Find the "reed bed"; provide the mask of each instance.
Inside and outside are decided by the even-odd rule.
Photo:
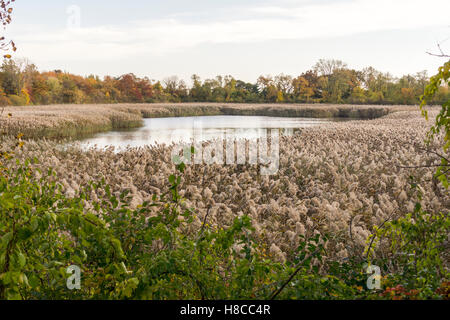
[[[410,175],[415,176],[424,193],[421,202],[424,209],[431,212],[448,211],[450,200],[449,193],[433,180],[433,168],[406,169],[399,166],[417,166],[435,161],[433,155],[422,150],[424,136],[430,125],[418,112],[406,107],[390,107],[388,111],[395,111],[379,119],[325,124],[319,127],[304,129],[296,136],[280,138],[280,169],[276,175],[262,177],[256,165],[188,165],[182,181],[182,193],[186,199],[186,205],[196,209],[198,214],[191,228],[199,228],[208,211],[208,223],[218,228],[229,226],[235,217],[247,214],[252,217],[255,233],[270,255],[281,261],[291,257],[299,242],[299,234],[307,238],[318,233],[332,236],[326,245],[329,259],[346,259],[353,255],[361,255],[373,227],[412,211],[418,198],[410,185]],[[68,195],[74,194],[89,181],[104,178],[118,196],[123,190],[130,190],[134,207],[167,189],[167,177],[176,170],[171,160],[171,146],[162,145],[140,148],[131,148],[118,153],[111,148],[102,150],[92,149],[86,151],[76,146],[62,148],[56,141],[41,139],[29,139],[17,156],[23,158],[37,158],[41,169],[54,168],[59,181]],[[92,106],[92,113],[81,112],[90,108],[83,106],[75,114],[68,110],[69,117],[61,122],[71,121],[80,112],[78,121],[107,124],[113,116],[121,117],[127,115],[136,122],[145,111],[147,116],[171,111],[171,107],[166,105],[116,105],[112,106]],[[41,113],[23,108],[14,109],[14,118],[25,119],[33,115],[38,123],[46,123],[41,119],[59,119],[63,106],[54,106]],[[267,109],[251,106],[226,106],[240,112]],[[5,148],[16,143],[12,137],[5,137],[2,143]],[[182,107],[197,113],[204,106],[186,106]],[[314,107],[292,106],[280,106],[288,110]],[[319,106],[320,111],[347,107]],[[93,201],[102,195],[92,193]],[[56,120],[55,126],[62,125]],[[384,251],[376,251],[381,256]],[[432,148],[439,148],[437,143]]]
[[[25,138],[32,138],[36,139],[43,138],[57,139],[64,138],[75,138],[91,134],[114,129],[138,127],[142,125],[142,117],[138,112],[124,111],[106,106],[97,105],[53,105],[55,106],[31,107],[9,107],[2,109],[3,113],[0,119],[0,130],[3,134],[12,135],[23,134]]]
[[[207,103],[185,103],[183,104],[139,104],[93,105],[59,105],[43,106],[9,107],[3,108],[3,113],[0,117],[0,131],[10,135],[24,134],[25,138],[49,138],[53,139],[66,138],[78,138],[95,133],[116,129],[138,127],[142,125],[142,118],[173,117],[211,115],[246,115],[292,117],[328,118],[337,117],[368,119],[378,118],[393,112],[404,110],[414,110],[416,107],[398,106],[309,105],[275,104],[229,104]],[[11,117],[6,116],[11,113]]]

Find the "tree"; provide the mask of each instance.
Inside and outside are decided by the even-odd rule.
[[[23,75],[19,67],[14,60],[9,59],[5,59],[1,68],[1,80],[4,91],[7,95],[19,95],[24,85]]]
[[[48,99],[50,88],[44,76],[40,75],[40,74],[33,78],[31,85],[31,91],[32,101],[33,103],[42,104],[51,103]]]
[[[257,83],[263,97],[264,101],[271,102],[276,102],[280,98],[278,90],[272,77],[273,76],[267,75],[269,76],[260,76]]]
[[[320,98],[322,93],[319,87],[319,77],[316,72],[312,70],[308,70],[307,72],[301,74],[301,78],[302,77],[308,82],[308,86],[312,91],[312,95],[309,97],[313,98],[317,98],[316,99]]]
[[[179,79],[177,76],[172,76],[167,78],[166,77],[163,81],[164,86],[164,92],[166,93],[168,100],[172,101],[179,102],[187,96],[187,90],[186,85],[184,81]]]
[[[62,94],[61,96],[62,90],[62,86],[60,81],[57,77],[53,76],[51,76],[47,78],[46,84],[49,89],[48,96],[49,94],[51,103],[58,103],[62,102]]]
[[[313,68],[315,72],[319,74],[319,75],[326,76],[333,74],[336,70],[342,69],[346,69],[348,65],[340,60],[333,60],[335,59],[328,60],[324,59],[320,59],[315,65]]]
[[[309,102],[311,97],[314,95],[314,91],[312,87],[310,85],[308,80],[303,76],[298,76],[297,78],[293,79],[292,83],[293,89],[294,101],[307,102]]]
[[[200,99],[202,88],[201,80],[199,76],[195,74],[191,77],[193,84],[193,86],[190,91],[190,95],[193,101],[201,101],[198,99]]]
[[[292,83],[293,79],[292,76],[288,75],[281,74],[275,77],[275,84],[278,90],[281,91],[283,96],[286,97],[292,93],[293,91],[293,87]]]
[[[347,69],[335,69],[332,74],[327,77],[328,78],[327,85],[326,89],[328,93],[328,99],[330,102],[341,103],[346,99],[350,97],[354,88],[359,86],[357,75],[356,71]]]
[[[271,85],[273,83],[273,79],[270,75],[264,76],[261,75],[258,79],[257,82],[259,88],[261,92],[262,92],[267,89],[267,87]]]
[[[350,102],[356,104],[362,104],[366,102],[367,101],[364,89],[363,89],[359,86],[353,88],[351,95],[349,99]]]
[[[132,73],[123,75],[118,79],[117,83],[117,87],[122,93],[122,97],[131,102],[143,102],[143,95],[141,89],[148,85],[145,80],[143,84],[138,77]]]
[[[5,29],[7,25],[11,23],[12,20],[11,15],[12,11],[13,13],[12,3],[16,1],[15,0],[11,0],[5,1],[6,0],[1,0],[0,3],[0,22],[3,26],[4,30]],[[15,53],[16,49],[15,43],[12,40],[8,41],[4,36],[0,36],[0,49],[4,51],[9,51],[11,48]],[[6,58],[11,58],[11,55],[7,54],[3,56]]]
[[[164,86],[164,90],[168,93],[172,95],[176,95],[179,83],[179,78],[176,76],[170,76],[172,77],[165,78],[163,81]]]
[[[83,98],[84,94],[83,93],[78,87],[74,80],[69,75],[65,75],[63,78],[62,85],[62,98],[64,103],[73,103],[78,104],[83,102]]]

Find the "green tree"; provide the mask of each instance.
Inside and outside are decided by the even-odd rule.
[[[1,69],[1,82],[3,86],[4,92],[8,95],[19,95],[24,85],[24,78],[20,68],[14,60],[10,59],[4,59]]]

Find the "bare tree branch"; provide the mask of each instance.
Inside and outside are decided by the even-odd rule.
[[[292,280],[303,267],[303,263],[307,260],[313,256],[317,253],[318,253],[320,249],[318,247],[315,251],[309,254],[296,265],[296,269],[288,279],[284,282],[282,286],[278,289],[271,295],[270,300],[274,300],[283,290]]]
[[[439,43],[438,42],[437,46],[439,50],[440,53],[439,54],[427,52],[426,53],[433,56],[439,57],[443,57],[450,58],[450,55],[445,54],[442,49]]]

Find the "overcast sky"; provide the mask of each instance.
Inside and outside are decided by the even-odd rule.
[[[131,1],[117,0],[16,0],[13,22],[7,29],[7,35],[15,40],[18,47],[17,57],[26,57],[37,65],[41,71],[59,69],[82,75],[96,74],[116,76],[130,72],[153,79],[162,79],[175,74],[186,80],[195,72],[204,79],[229,74],[242,80],[254,82],[260,74],[284,74],[297,75],[311,68],[319,58],[331,58],[343,60],[352,68],[371,66],[396,76],[426,70],[433,75],[444,60],[427,55],[425,51],[437,51],[436,43],[441,42],[443,49],[450,53],[450,0],[444,0],[264,0],[260,1],[252,0],[166,0],[162,1],[136,0]]]

